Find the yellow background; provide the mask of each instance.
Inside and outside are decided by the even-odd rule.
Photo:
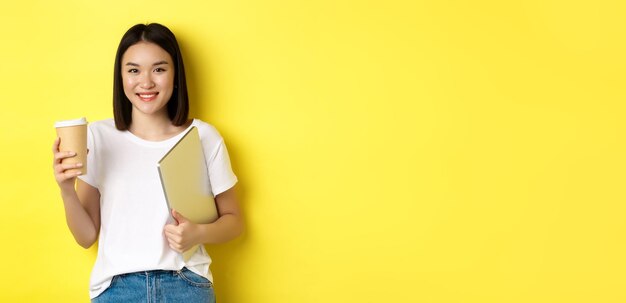
[[[111,117],[112,73],[115,51],[122,34],[135,23],[161,22],[176,32],[185,57],[194,116],[214,124],[226,139],[238,177],[247,228],[245,235],[226,245],[207,247],[214,259],[215,286],[219,302],[626,302],[625,216],[624,72],[626,65],[626,6],[620,1],[515,0],[511,1],[352,1],[27,1],[0,3],[0,141],[0,204],[0,302],[88,302],[88,278],[97,250],[79,248],[69,233],[51,166],[54,121],[85,116],[91,121]]]

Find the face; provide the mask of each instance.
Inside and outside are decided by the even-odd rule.
[[[123,85],[125,94],[133,105],[132,114],[136,115],[140,114],[145,115],[163,115],[167,116],[167,103],[172,95],[174,87],[174,76],[175,72],[172,58],[166,51],[156,44],[142,41],[129,47],[122,57],[121,68]]]

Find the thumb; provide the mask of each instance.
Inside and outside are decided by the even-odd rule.
[[[184,223],[190,221],[181,214],[174,209],[172,209],[172,215],[174,218],[178,223],[179,224]]]

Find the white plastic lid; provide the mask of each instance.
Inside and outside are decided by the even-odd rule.
[[[63,127],[67,127],[81,125],[86,125],[87,123],[87,121],[85,117],[83,117],[81,118],[72,120],[68,120],[60,121],[55,122],[55,128]]]

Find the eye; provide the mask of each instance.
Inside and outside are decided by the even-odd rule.
[[[153,71],[158,72],[165,72],[166,70],[160,67],[157,68]]]
[[[133,68],[131,69],[130,70],[129,68],[128,73],[136,73],[139,71],[137,69]]]

